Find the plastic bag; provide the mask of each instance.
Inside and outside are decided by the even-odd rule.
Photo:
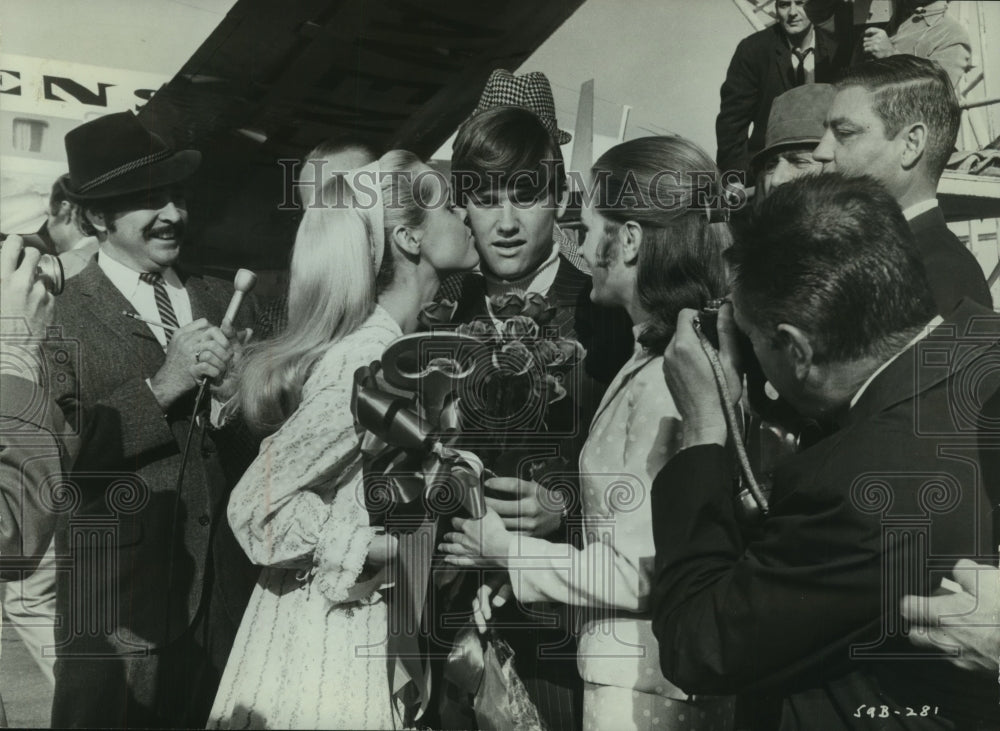
[[[462,725],[462,718],[468,719],[468,702],[470,698],[477,727],[482,731],[548,731],[515,668],[514,652],[508,643],[491,630],[481,636],[471,623],[458,633],[446,663],[444,680],[453,687],[445,689],[446,706],[442,710],[442,719],[449,728],[453,722]]]

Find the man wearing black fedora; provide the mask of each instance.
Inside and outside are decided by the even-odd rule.
[[[83,228],[99,240],[99,253],[67,286],[57,303],[54,324],[60,331],[46,346],[53,396],[82,441],[74,469],[63,477],[65,488],[56,535],[56,557],[71,568],[59,572],[57,587],[56,682],[52,721],[55,727],[202,727],[253,582],[249,565],[228,532],[225,511],[228,487],[218,449],[225,442],[199,418],[191,425],[198,382],[207,378],[216,383],[227,376],[242,340],[212,324],[221,322],[232,293],[232,286],[186,274],[176,268],[188,212],[179,185],[197,169],[201,153],[191,150],[175,151],[127,112],[103,116],[73,129],[65,138],[70,174],[63,180],[68,198],[80,205]],[[184,446],[193,427],[189,449]]]

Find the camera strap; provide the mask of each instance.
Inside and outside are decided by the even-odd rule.
[[[725,374],[717,351],[703,330],[700,321],[696,318],[694,324],[701,346],[710,362],[722,403],[729,432],[731,436],[746,486],[739,496],[740,500],[746,505],[747,492],[762,514],[766,515],[769,511],[768,501],[754,475],[750,465],[739,422],[733,404]]]

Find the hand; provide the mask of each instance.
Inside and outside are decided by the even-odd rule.
[[[374,569],[379,570],[389,564],[392,559],[395,558],[398,552],[398,539],[394,535],[382,532],[375,535],[370,543],[367,558],[368,565]]]
[[[961,651],[960,656],[946,658],[953,664],[966,670],[984,670],[996,675],[1000,656],[1000,569],[982,565],[963,558],[954,566],[953,575],[964,591],[929,597],[907,596],[902,599],[901,614],[915,624],[909,635],[910,642],[918,646],[953,651],[957,646]]]
[[[34,248],[24,248],[22,238],[12,234],[4,242],[0,251],[0,333],[14,335],[26,335],[41,339],[53,319],[53,297],[37,277],[36,271],[41,252]],[[17,267],[17,259],[24,249],[24,258],[21,265]]]
[[[560,504],[558,496],[539,498],[544,493],[550,493],[548,489],[532,481],[513,478],[501,478],[495,477],[485,481],[485,486],[497,491],[510,494],[513,499],[485,498],[486,504],[500,516],[507,530],[524,532],[534,537],[546,537],[558,529],[562,514],[548,506]]]
[[[473,567],[495,567],[506,568],[508,551],[512,536],[506,529],[502,520],[495,511],[488,509],[486,515],[481,519],[477,520],[458,518],[452,520],[454,531],[447,533],[443,536],[444,542],[437,547],[445,556],[444,561],[452,566]]]
[[[165,410],[179,398],[197,385],[203,378],[214,379],[224,376],[234,352],[229,341],[218,327],[211,326],[203,317],[193,322],[175,331],[168,345],[164,364],[150,380],[151,388],[161,408]]]
[[[685,309],[679,313],[676,331],[664,354],[663,370],[667,385],[682,417],[684,448],[701,444],[725,444],[727,437],[727,426],[715,375],[694,326],[695,310]],[[728,303],[719,310],[717,327],[720,345],[718,353],[733,405],[739,400],[742,388],[742,381],[736,364],[737,332],[732,316],[732,306]]]
[[[473,617],[480,634],[485,633],[487,623],[492,619],[492,607],[499,608],[505,604],[512,595],[512,585],[504,583],[489,601],[495,589],[489,584],[485,584],[480,587],[473,602]]]
[[[221,381],[213,381],[210,390],[213,398],[221,402],[226,402],[234,395],[238,384],[237,380],[238,368],[243,356],[246,347],[253,335],[253,330],[250,328],[235,332],[235,337],[229,339],[232,346],[232,358]]]
[[[874,58],[884,58],[893,55],[895,51],[894,47],[885,30],[878,28],[868,28],[865,32],[863,38],[863,52]]]

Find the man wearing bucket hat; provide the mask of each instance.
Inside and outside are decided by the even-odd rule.
[[[242,340],[210,324],[222,321],[233,287],[177,270],[188,210],[179,186],[200,165],[199,151],[175,151],[128,112],[106,115],[75,128],[65,138],[70,173],[62,182],[68,198],[80,206],[83,229],[98,238],[100,252],[68,285],[57,303],[54,323],[62,332],[46,344],[53,394],[71,426],[81,434],[80,456],[66,478],[69,496],[56,531],[56,553],[73,565],[57,579],[56,682],[52,722],[55,727],[190,727],[204,724],[252,582],[248,564],[229,533],[224,510],[229,490],[218,452],[224,441],[198,419],[189,452],[185,446],[200,380],[225,378]],[[105,527],[100,538],[83,529],[99,523]]]
[[[809,83],[823,83],[833,81],[839,69],[846,65],[846,58],[836,39],[824,30],[814,27],[808,13],[808,0],[777,0],[773,7],[778,22],[743,39],[735,49],[720,91],[720,107],[716,122],[717,155],[716,162],[722,172],[733,170],[748,171],[749,157],[762,148],[770,109],[774,99],[790,89]]]
[[[835,88],[828,84],[807,84],[787,91],[775,100],[769,115],[764,148],[752,158],[752,167],[756,180],[756,195],[768,195],[773,188],[803,175],[822,171],[823,163],[816,160],[812,154],[824,133],[824,120],[835,93]]]

